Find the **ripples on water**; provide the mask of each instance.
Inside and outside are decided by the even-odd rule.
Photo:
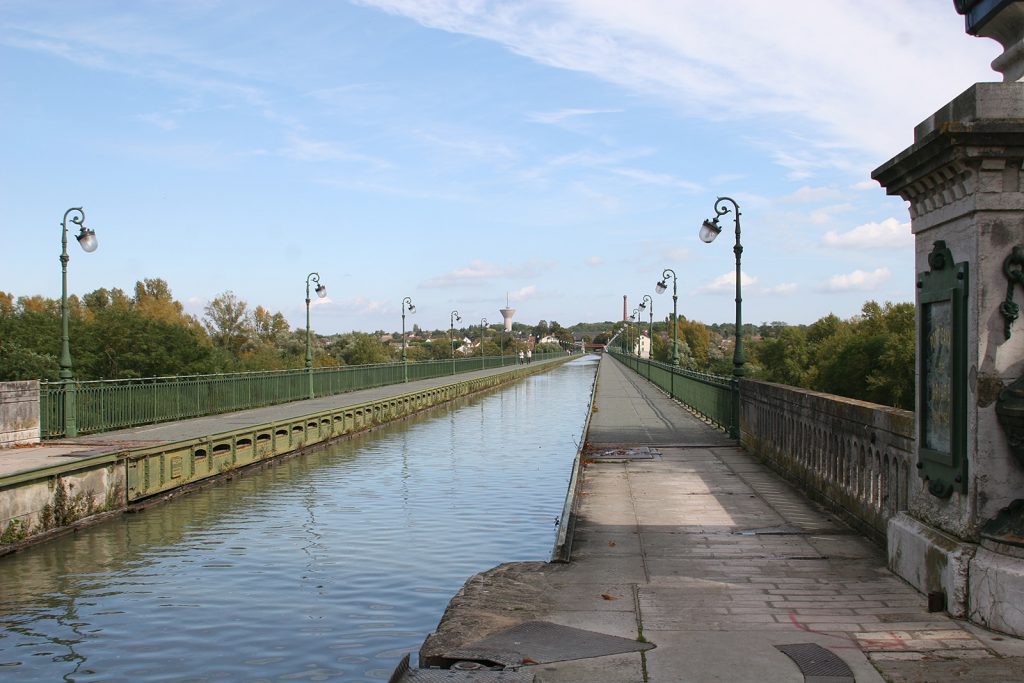
[[[588,357],[419,418],[279,463],[271,467],[0,559],[0,680],[22,681],[385,681],[403,654],[415,651],[437,623],[450,598],[470,575],[507,561],[548,559],[554,540],[554,520],[560,515],[575,451],[586,417],[596,361]]]

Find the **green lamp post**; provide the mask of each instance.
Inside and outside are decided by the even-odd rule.
[[[630,317],[630,321],[637,324],[636,328],[633,332],[633,345],[629,347],[634,356],[640,357],[640,308],[634,308],[633,313]]]
[[[640,311],[642,312],[646,309],[649,315],[649,322],[648,335],[650,346],[648,356],[648,379],[650,376],[650,363],[653,352],[653,299],[647,294],[645,294],[639,306]]]
[[[678,342],[677,338],[678,334],[677,315],[677,277],[675,272],[671,269],[666,268],[663,272],[662,280],[656,284],[655,289],[658,294],[664,293],[667,289],[667,285],[666,280],[671,276],[673,284],[673,293],[672,297],[673,301],[672,326],[672,365],[678,367],[679,365]]]
[[[62,222],[62,251],[59,259],[62,267],[61,317],[62,323],[61,351],[59,361],[59,376],[64,388],[63,425],[65,438],[78,436],[77,421],[76,385],[74,381],[69,334],[69,310],[67,298],[67,265],[70,259],[67,249],[67,225],[69,217],[72,223],[79,227],[79,232],[76,238],[84,251],[89,254],[97,249],[98,242],[94,231],[84,226],[84,211],[80,206],[66,210]]]
[[[733,365],[733,375],[738,378],[745,375],[745,362],[742,343],[742,307],[741,284],[741,257],[743,249],[741,243],[740,211],[736,201],[728,197],[719,197],[716,201],[714,207],[716,215],[713,219],[708,219],[704,221],[699,233],[700,239],[706,243],[711,243],[722,231],[718,218],[731,212],[725,202],[732,203],[734,215],[736,241],[733,249],[736,263],[736,291],[735,302],[736,306],[735,339]]]
[[[452,375],[456,373],[455,351],[454,336],[454,321],[462,321],[457,310],[452,310],[450,317],[450,334],[451,346],[452,368]]]
[[[326,286],[320,283],[320,275],[316,272],[311,272],[306,279],[306,295],[305,299],[306,311],[306,343],[305,364],[306,372],[308,377],[309,397],[311,399],[315,398],[312,369],[313,361],[311,341],[310,316],[310,288],[311,282],[316,283],[315,292],[320,299],[326,297]]]
[[[402,301],[401,307],[402,313],[402,352],[403,374],[404,382],[408,382],[407,344],[406,339],[405,325],[406,309],[411,314],[415,314],[416,308],[410,297],[405,297]]]
[[[485,331],[488,324],[487,318],[482,318],[480,322],[481,330],[480,342],[481,360],[481,368],[485,370],[485,363],[486,365],[484,350]]]

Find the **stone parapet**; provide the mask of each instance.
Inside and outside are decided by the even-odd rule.
[[[39,383],[36,379],[31,381],[0,382],[0,448],[7,448],[20,445],[38,444],[40,439]]]
[[[768,382],[745,380],[741,382],[741,436],[743,446],[880,543],[884,542],[888,521],[908,504],[908,483],[913,475],[913,412]]]

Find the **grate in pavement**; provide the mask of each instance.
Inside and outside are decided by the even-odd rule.
[[[814,643],[798,643],[800,644],[778,645],[774,647],[791,658],[804,676],[805,683],[855,683],[855,679],[852,671],[844,661],[832,652]]]
[[[616,462],[628,460],[650,460],[661,454],[657,450],[644,446],[645,447],[627,448],[619,448],[607,449],[597,452],[587,454],[586,459],[597,462],[604,461],[612,461]]]
[[[449,669],[411,669],[409,663],[410,657],[407,653],[389,679],[388,683],[534,683],[536,677],[532,673],[508,671],[472,670],[464,671]]]

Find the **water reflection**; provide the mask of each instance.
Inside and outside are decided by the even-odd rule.
[[[469,575],[505,561],[547,558],[553,539],[552,521],[560,512],[575,446],[584,423],[596,363],[578,361],[498,391],[298,458],[280,460],[267,469],[0,559],[0,677],[21,681],[320,680],[385,681],[400,655],[417,647],[436,624],[449,598]]]

